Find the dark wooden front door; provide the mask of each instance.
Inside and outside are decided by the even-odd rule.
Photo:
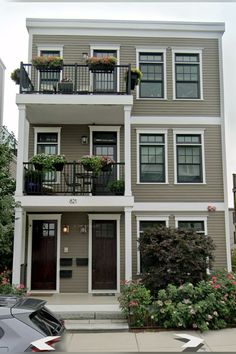
[[[32,231],[32,253],[31,276],[31,290],[56,290],[56,271],[57,249],[57,221],[53,220],[33,220]]]
[[[116,221],[112,220],[104,221],[93,221],[92,240],[92,290],[117,290],[117,240],[116,225]]]

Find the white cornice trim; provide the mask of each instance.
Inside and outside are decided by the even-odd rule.
[[[222,22],[196,22],[174,21],[150,21],[116,20],[109,20],[87,19],[58,19],[30,18],[26,18],[26,25],[28,29],[35,28],[46,28],[44,27],[53,28],[93,28],[97,29],[100,28],[104,28],[109,30],[114,29],[140,29],[144,30],[148,29],[157,30],[168,30],[181,31],[218,32],[224,32],[225,28],[225,24]]]
[[[6,68],[6,67],[0,57],[0,66],[4,71]]]

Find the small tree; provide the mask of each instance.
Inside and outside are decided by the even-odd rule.
[[[15,181],[11,178],[10,173],[10,163],[12,159],[12,153],[10,148],[8,142],[0,144],[0,271],[11,268],[12,260],[12,246],[13,240],[14,218],[14,208],[15,204],[13,195],[15,188]]]
[[[202,234],[199,234],[191,230],[186,230],[174,229],[163,227],[158,228],[150,228],[144,231],[139,240],[140,244],[139,246],[142,259],[142,271],[141,278],[146,287],[150,289],[153,292],[159,289],[164,288],[169,284],[179,285],[188,282],[195,283],[206,278],[207,276],[207,267],[211,268],[214,246],[211,238]]]

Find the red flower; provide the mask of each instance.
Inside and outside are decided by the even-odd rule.
[[[213,276],[212,279],[213,283],[216,283],[217,277]]]
[[[133,300],[129,302],[128,305],[129,307],[133,307],[138,306],[138,302],[135,300]]]
[[[233,278],[232,274],[228,274],[225,276],[229,279],[232,279]]]
[[[234,281],[230,283],[234,284],[232,285],[236,285],[236,281]]]
[[[216,290],[217,289],[221,287],[219,284],[217,284],[213,286]]]

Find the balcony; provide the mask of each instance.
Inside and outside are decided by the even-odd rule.
[[[24,163],[24,195],[57,195],[90,196],[124,195],[124,188],[115,191],[112,187],[112,182],[117,181],[124,181],[124,163],[114,163],[109,170],[102,170],[97,174],[95,174],[91,171],[86,171],[81,163],[73,162],[65,164],[63,171],[52,171],[48,172],[36,171],[32,163]]]
[[[67,64],[63,65],[62,69],[57,71],[56,70],[48,69],[38,70],[31,64],[27,64],[21,63],[20,70],[20,94],[55,94],[59,95],[63,94],[70,95],[88,95],[92,94],[101,95],[131,95],[131,74],[130,65],[114,65],[114,71],[109,73],[104,71],[90,72],[88,65],[72,64]]]

